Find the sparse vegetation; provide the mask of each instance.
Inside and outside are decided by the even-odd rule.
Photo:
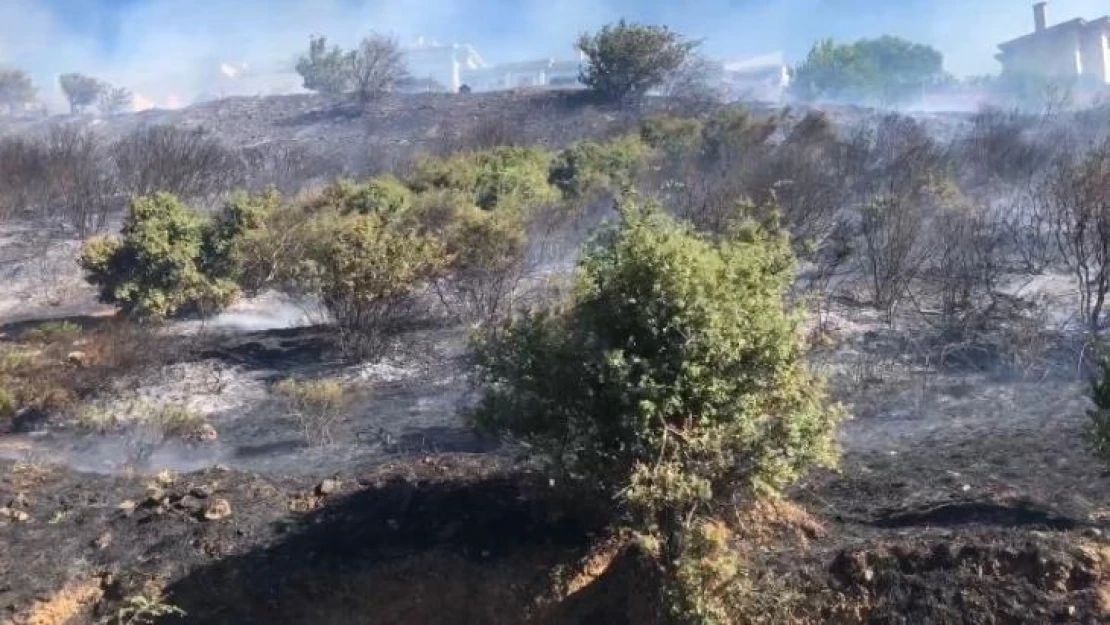
[[[131,198],[147,196],[160,192],[173,194],[186,201],[206,201],[233,188],[241,178],[240,162],[231,151],[215,137],[200,128],[185,129],[167,125],[149,125],[140,127],[111,146],[112,157],[120,173],[120,185]]]
[[[283,380],[274,386],[273,391],[283,401],[290,416],[295,419],[302,434],[308,443],[314,445],[327,445],[334,442],[333,426],[341,419],[350,399],[348,392],[339,381],[330,379],[297,380],[292,378]]]
[[[97,107],[102,114],[109,115],[115,115],[130,111],[134,104],[134,95],[130,90],[124,87],[117,87],[109,85],[105,85],[98,96]]]
[[[361,41],[351,58],[351,73],[354,90],[360,101],[364,104],[393,90],[408,77],[404,55],[396,39],[378,33],[374,33]]]

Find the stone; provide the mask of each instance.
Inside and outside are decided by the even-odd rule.
[[[325,479],[316,486],[316,493],[319,495],[328,495],[332,494],[338,490],[340,485],[339,481],[334,479]]]
[[[223,519],[229,517],[232,513],[232,509],[230,504],[226,499],[217,497],[209,500],[207,507],[204,512],[203,517],[205,520],[214,521]]]
[[[73,351],[68,353],[66,358],[68,363],[75,366],[82,367],[86,366],[88,361],[87,354],[83,351]]]
[[[205,443],[211,443],[219,440],[219,433],[211,424],[205,423],[198,427],[191,437],[194,441]]]
[[[26,512],[6,507],[0,507],[0,518],[7,518],[16,522],[25,523],[30,521],[30,516]]]
[[[93,545],[99,550],[103,550],[107,548],[112,544],[113,540],[113,535],[109,532],[105,532],[98,537],[94,542],[93,540]]]
[[[135,510],[137,506],[136,502],[132,500],[125,500],[118,505],[117,508],[126,512],[130,512]]]

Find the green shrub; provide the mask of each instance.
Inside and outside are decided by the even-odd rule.
[[[547,182],[551,156],[549,152],[536,148],[499,147],[472,153],[456,155],[445,159],[426,157],[418,162],[408,182],[410,187],[418,193],[439,189],[454,190],[469,194],[473,204],[487,210],[498,209],[525,209],[531,206],[554,202],[559,195]]]
[[[441,244],[432,237],[394,228],[385,223],[380,217],[356,216],[343,221],[331,240],[322,243],[315,260],[319,292],[324,304],[335,320],[344,350],[351,356],[365,356],[380,346],[387,333],[410,319],[413,312],[413,296],[424,286],[441,274],[447,261]]]
[[[654,209],[625,204],[618,227],[601,235],[582,260],[577,291],[570,304],[559,310],[524,314],[498,331],[486,333],[476,344],[474,363],[482,399],[469,415],[481,429],[520,439],[572,480],[621,501],[621,510],[636,529],[657,535],[661,543],[661,562],[678,581],[686,534],[717,505],[739,494],[773,493],[796,480],[812,465],[831,465],[836,459],[834,433],[842,412],[827,403],[823,382],[807,370],[797,316],[784,306],[784,296],[793,278],[793,260],[786,239],[749,226],[733,240],[713,244]]]
[[[630,188],[646,165],[650,156],[650,148],[636,136],[630,135],[606,142],[583,141],[562,152],[551,166],[550,180],[568,200],[580,200],[594,193],[606,193],[617,195]]]
[[[362,184],[346,179],[337,180],[324,189],[314,204],[316,209],[324,207],[332,208],[342,214],[380,215],[389,219],[402,217],[412,205],[412,191],[395,177],[387,175],[372,179]]]
[[[673,158],[694,153],[700,148],[704,123],[697,119],[671,116],[655,116],[647,119],[642,123],[640,137],[647,145],[654,149],[660,150]]]
[[[88,242],[82,252],[80,262],[87,274],[87,281],[99,288],[101,302],[117,305],[125,314],[158,319],[190,312],[214,312],[231,303],[239,291],[231,281],[206,275],[203,270],[203,251],[206,226],[204,221],[169,194],[159,193],[152,196],[134,199],[119,238],[97,237]]]
[[[528,247],[528,239],[522,220],[514,213],[490,212],[473,207],[464,207],[455,214],[452,223],[443,230],[440,236],[450,262],[444,275],[436,283],[437,293],[450,312],[467,321],[490,322],[499,319],[511,305],[521,276]]]
[[[580,81],[602,97],[615,102],[623,102],[635,100],[647,94],[649,90],[661,85],[685,64],[699,44],[695,42],[685,41],[682,37],[663,26],[641,25],[622,20],[618,23],[605,26],[596,34],[582,34],[575,45],[587,58],[587,63],[580,73]]]
[[[282,200],[280,194],[274,191],[265,194],[257,195],[238,193],[228,200],[214,217],[211,223],[206,225],[202,234],[201,268],[205,275],[238,281],[243,271],[244,262],[243,253],[244,240],[253,236],[264,227],[269,216],[282,208]]]

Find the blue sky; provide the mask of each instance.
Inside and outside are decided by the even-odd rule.
[[[489,61],[516,60],[538,56],[570,56],[575,34],[619,18],[666,24],[690,37],[705,38],[705,51],[711,55],[740,57],[782,50],[792,62],[802,57],[815,39],[828,36],[844,39],[892,34],[932,44],[945,53],[948,69],[960,75],[995,71],[994,44],[1031,30],[1031,0],[0,0],[0,63],[29,68],[43,84],[62,71],[83,71],[154,92],[194,81],[198,66],[211,66],[213,59],[250,62],[256,66],[287,61],[303,49],[309,34],[319,33],[347,46],[371,30],[387,31],[406,41],[420,35],[440,40],[473,43]],[[1050,22],[1081,16],[1091,18],[1110,13],[1108,0],[1053,0],[1050,4]]]

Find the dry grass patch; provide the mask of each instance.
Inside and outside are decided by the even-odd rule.
[[[96,578],[69,583],[60,591],[46,600],[40,602],[32,608],[23,621],[27,625],[68,625],[83,615],[87,615],[91,609],[103,596],[101,580]]]

